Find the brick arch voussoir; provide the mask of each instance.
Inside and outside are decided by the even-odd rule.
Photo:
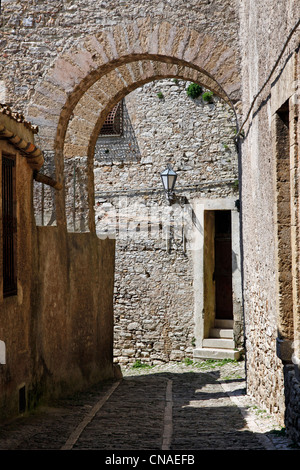
[[[94,142],[102,126],[107,114],[114,105],[127,94],[146,83],[154,80],[171,77],[175,77],[196,82],[212,90],[215,94],[224,98],[224,94],[222,88],[211,78],[198,70],[187,65],[159,60],[155,60],[156,56],[151,56],[152,60],[147,60],[139,61],[139,66],[136,68],[135,75],[130,75],[129,71],[124,79],[126,68],[127,67],[123,65],[118,68],[118,73],[114,70],[108,74],[102,77],[83,95],[76,105],[72,113],[72,117],[69,121],[64,141],[64,158],[69,158],[75,156],[84,156],[92,154],[90,142]],[[89,131],[93,128],[93,132]]]
[[[150,18],[136,20],[131,23],[116,25],[110,28],[103,28],[96,34],[86,38],[83,43],[67,51],[57,58],[47,75],[46,80],[59,88],[60,93],[65,93],[68,97],[67,108],[77,101],[79,96],[83,93],[98,79],[100,74],[108,73],[116,64],[128,63],[133,61],[137,56],[146,58],[151,55],[182,60],[205,70],[209,73],[213,70],[213,74],[218,81],[218,69],[216,65],[218,58],[225,48],[229,56],[236,56],[235,51],[229,48],[206,31],[205,34],[186,27],[173,25],[166,21],[154,25]]]
[[[162,78],[168,76],[168,64],[176,71],[179,78],[198,80],[230,104],[232,98],[236,99],[239,93],[239,82],[235,51],[210,35],[208,31],[201,33],[183,26],[173,25],[165,21],[156,24],[149,18],[143,18],[129,23],[116,25],[109,28],[102,28],[98,33],[85,38],[82,43],[66,50],[56,59],[41,80],[29,105],[28,112],[31,121],[40,125],[40,142],[46,145],[46,150],[55,151],[56,178],[63,183],[63,153],[68,127],[75,110],[83,109],[83,98],[95,83],[100,83],[101,79],[119,68],[126,66],[129,73],[124,73],[114,99],[108,94],[108,102],[118,100],[138,86],[157,77]],[[85,127],[88,142],[92,142],[99,122],[96,126],[92,123],[80,123]],[[150,61],[161,62],[160,71],[152,72]],[[143,74],[138,73],[136,64],[144,61]],[[169,75],[174,76],[172,71]]]
[[[90,134],[88,141],[81,140],[82,145],[76,148],[77,155],[84,157],[87,157],[87,169],[89,185],[88,195],[89,213],[89,225],[91,231],[95,231],[94,218],[94,194],[93,171],[93,165],[95,148],[99,133],[103,125],[109,111],[123,98],[129,93],[135,89],[143,85],[152,81],[167,78],[180,78],[184,80],[191,80],[202,85],[206,86],[210,85],[210,89],[218,88],[213,81],[209,82],[206,75],[192,68],[185,66],[178,66],[175,64],[168,64],[163,62],[158,64],[152,70],[156,72],[151,76],[146,77],[142,76],[129,87],[125,87],[116,93],[112,93],[110,97],[106,96],[105,100],[101,102],[101,110],[95,121],[89,123],[93,125],[93,130]],[[227,104],[232,105],[229,101]]]

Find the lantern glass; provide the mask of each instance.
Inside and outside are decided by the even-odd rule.
[[[168,165],[167,169],[162,172],[161,175],[162,181],[165,191],[166,191],[168,192],[173,191],[176,181],[177,177],[176,171],[175,173],[174,171],[170,165]]]
[[[173,194],[172,194],[174,189],[177,177],[176,173],[172,168],[170,164],[168,164],[167,168],[161,173],[161,177],[162,181],[166,194],[168,200],[170,200],[173,198]]]

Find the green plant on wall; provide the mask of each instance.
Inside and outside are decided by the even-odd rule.
[[[202,93],[202,98],[204,102],[208,103],[212,103],[213,101],[213,92],[209,91]]]
[[[187,95],[193,99],[195,99],[199,97],[201,95],[202,91],[202,87],[199,85],[195,83],[191,83],[187,88]]]

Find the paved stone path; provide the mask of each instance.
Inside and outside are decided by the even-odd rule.
[[[279,432],[280,426],[266,413],[258,409],[245,394],[244,369],[243,363],[231,363],[217,368],[214,363],[204,363],[189,365],[175,363],[146,369],[141,368],[124,370],[122,380],[101,384],[82,394],[78,394],[37,412],[30,416],[21,418],[0,427],[0,450],[97,450],[114,451],[131,450],[138,451],[145,450],[158,451],[237,450],[292,450],[291,442]]]

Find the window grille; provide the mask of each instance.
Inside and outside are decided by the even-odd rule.
[[[16,294],[17,289],[16,276],[16,229],[15,206],[15,162],[14,158],[2,156],[2,209],[3,231],[3,293],[4,297]]]
[[[123,100],[122,100],[110,111],[100,131],[100,136],[118,136],[122,135],[123,131]]]

